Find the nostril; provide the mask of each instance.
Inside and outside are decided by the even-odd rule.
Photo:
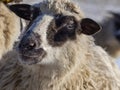
[[[35,42],[31,42],[29,43],[25,46],[25,50],[30,50],[35,49],[36,45],[36,43]]]
[[[25,35],[24,35],[21,40],[18,47],[20,51],[25,52],[23,51],[28,51],[33,50],[39,48],[39,47],[41,43],[40,44],[41,41],[40,36],[38,34],[34,33],[30,34],[29,33]]]
[[[35,44],[37,44],[35,40],[27,39],[28,40],[23,39],[23,41],[22,39],[19,45],[20,52],[21,50],[24,51],[29,51],[35,49],[37,45]]]

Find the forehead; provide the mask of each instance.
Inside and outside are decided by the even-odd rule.
[[[39,15],[34,21],[33,20],[29,26],[28,30],[26,31],[30,32],[28,33],[33,32],[33,29],[35,33],[35,31],[41,29],[39,30],[43,30],[48,27],[50,23],[54,18],[54,16],[45,14],[43,15]]]
[[[74,16],[78,19],[80,20],[80,19],[84,17],[84,15],[82,11],[81,11],[79,6],[76,4],[68,0],[48,0],[41,2],[38,4],[37,5],[38,8],[40,8],[41,13],[54,15],[57,14],[61,14],[62,13],[64,15],[69,15]]]

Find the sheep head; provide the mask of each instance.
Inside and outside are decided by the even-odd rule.
[[[40,8],[41,12],[40,13],[36,18],[37,19],[32,20],[28,26],[26,32],[21,39],[20,43],[19,44],[19,51],[20,61],[25,64],[35,64],[40,63],[38,64],[54,63],[62,56],[61,53],[64,54],[63,49],[65,49],[65,47],[69,47],[70,44],[77,40],[78,37],[76,36],[80,36],[82,34],[91,35],[99,31],[100,30],[100,26],[94,21],[88,18],[83,18],[80,13],[82,13],[77,11],[80,11],[76,9],[75,6],[74,7],[75,9],[73,10],[67,8],[66,10],[63,10],[64,8],[60,6],[58,11],[54,12],[55,8],[57,10],[55,6],[53,11],[53,7],[48,7],[44,8],[45,11],[41,10],[41,8]],[[56,3],[57,1],[55,3],[43,2],[42,4],[42,8],[43,8],[44,4],[48,6]],[[40,3],[39,5],[41,5]]]

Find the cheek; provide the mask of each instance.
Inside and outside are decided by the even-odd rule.
[[[61,60],[59,59],[61,54],[61,52],[60,49],[57,48],[52,48],[52,47],[46,47],[46,52],[47,52],[46,57],[40,62],[40,64],[47,64],[47,65],[50,64],[50,65],[54,65],[55,64],[55,65],[60,62],[59,60]],[[56,64],[55,64],[56,63]]]
[[[41,35],[41,40],[42,42],[40,47],[44,49],[46,51],[50,49],[50,45],[49,45],[47,40],[46,37],[46,32],[42,31],[38,33]]]

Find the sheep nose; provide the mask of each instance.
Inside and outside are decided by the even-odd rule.
[[[32,35],[30,36],[26,37],[28,36],[24,36],[20,42],[19,47],[20,51],[30,51],[36,49],[38,46],[38,40],[36,39],[39,39],[34,36],[36,35]]]
[[[25,47],[21,48],[28,51],[35,49],[36,45],[37,44],[33,41],[32,41],[29,40],[25,42],[23,46]]]

